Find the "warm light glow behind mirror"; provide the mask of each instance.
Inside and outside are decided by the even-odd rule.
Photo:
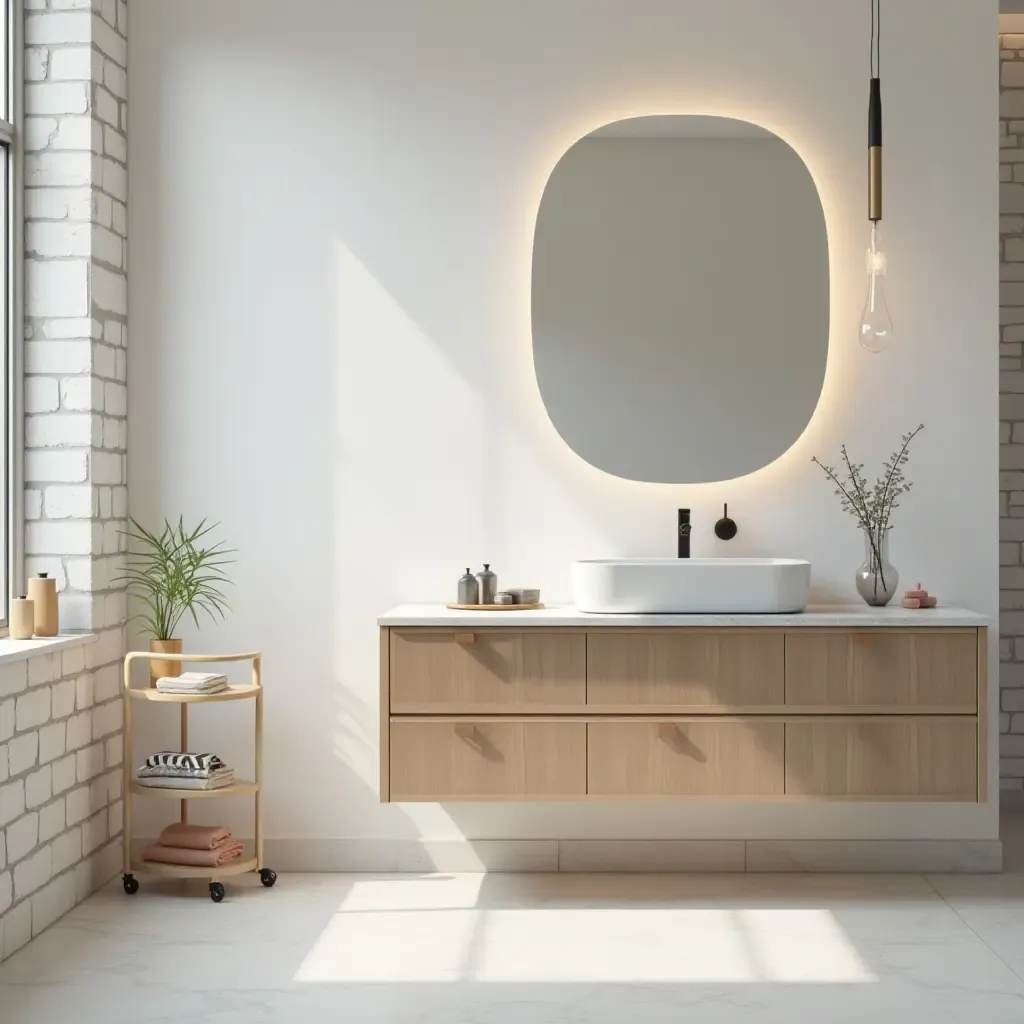
[[[814,414],[823,386],[829,339],[829,257],[824,215],[815,184],[802,160],[788,144],[767,130],[733,118],[669,115],[621,120],[590,133],[569,149],[552,172],[539,206],[533,253],[532,310],[534,364],[541,396],[553,425],[568,446],[589,464],[621,478],[658,483],[703,483],[744,476],[774,461],[794,444]]]

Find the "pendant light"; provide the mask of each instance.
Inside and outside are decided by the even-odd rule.
[[[882,112],[880,82],[880,0],[869,0],[871,8],[870,73],[868,135],[869,154],[868,175],[868,208],[871,225],[870,242],[867,254],[867,292],[859,329],[860,344],[871,353],[879,353],[890,349],[894,342],[893,326],[885,295],[885,280],[887,261],[881,243],[880,222],[882,218]]]

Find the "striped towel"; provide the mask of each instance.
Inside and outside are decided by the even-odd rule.
[[[144,785],[168,788],[212,789],[230,785],[234,782],[234,769],[230,768],[216,754],[167,751],[162,751],[149,756],[137,772],[137,781]]]
[[[198,753],[171,751],[163,751],[152,754],[146,758],[143,768],[170,768],[188,772],[211,771],[226,767],[225,763],[216,755],[212,753]]]

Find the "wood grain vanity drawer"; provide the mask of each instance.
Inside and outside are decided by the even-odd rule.
[[[690,797],[730,797],[781,796],[784,792],[784,726],[783,722],[752,719],[714,720],[687,720],[590,722],[588,726],[587,753],[588,795],[608,798],[669,796]]]
[[[586,794],[586,723],[568,722],[463,719],[442,721],[430,720],[392,721],[390,755],[390,799],[394,801],[580,798]]]
[[[978,697],[978,636],[975,630],[955,632],[885,630],[874,632],[799,632],[786,634],[786,705],[830,710],[841,707],[862,710],[903,708],[919,713],[976,713]]]
[[[390,645],[390,706],[392,714],[443,713],[462,714],[571,711],[583,709],[586,699],[586,641],[583,632],[569,633],[546,629],[537,632],[507,630],[466,632],[392,629]]]
[[[786,795],[830,798],[976,801],[978,797],[978,746],[976,718],[906,717],[791,721],[786,723]]]
[[[591,632],[587,633],[587,704],[591,707],[626,711],[645,707],[665,709],[726,709],[784,705],[785,639],[783,632],[746,632],[736,629],[721,632],[660,629],[655,631]]]

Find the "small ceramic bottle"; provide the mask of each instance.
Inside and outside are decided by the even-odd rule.
[[[490,563],[484,563],[484,569],[476,576],[479,586],[479,604],[488,605],[494,604],[497,591],[497,577],[495,573],[490,570]]]
[[[458,604],[474,605],[479,603],[479,585],[476,578],[472,573],[470,568],[467,567],[465,574],[458,580]]]
[[[58,636],[59,628],[58,601],[56,580],[44,572],[39,575],[28,580],[28,598],[33,602],[34,620],[34,635],[38,637]]]
[[[34,630],[34,603],[23,595],[18,598],[12,599],[10,609],[10,626],[9,631],[11,639],[32,639]]]

